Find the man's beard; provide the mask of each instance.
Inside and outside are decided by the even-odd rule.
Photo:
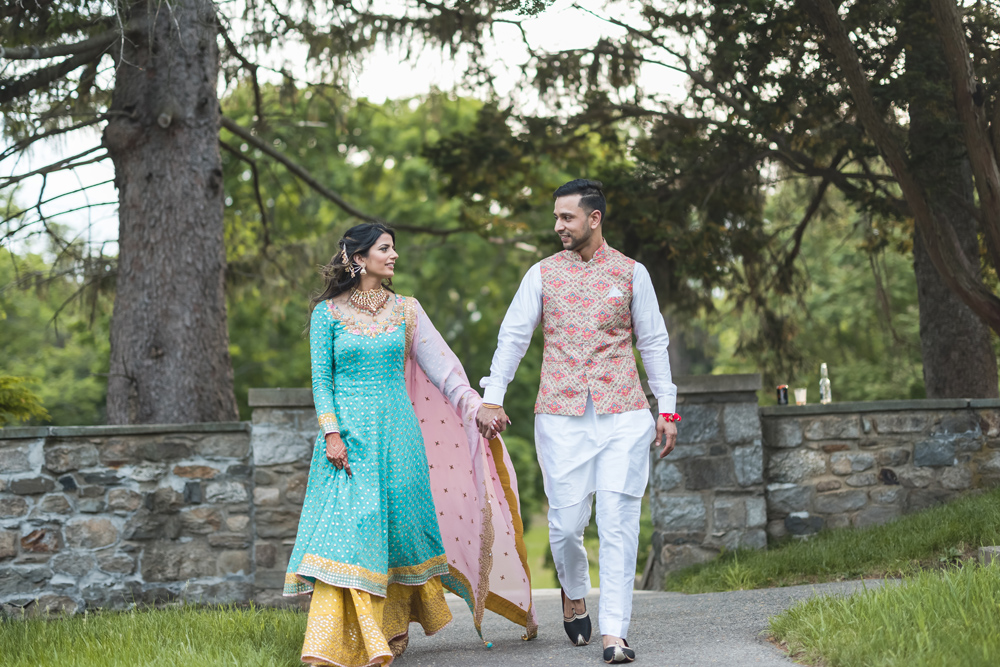
[[[592,236],[594,230],[588,227],[585,233],[579,238],[575,237],[571,234],[569,237],[570,241],[568,245],[564,245],[564,249],[572,251],[575,250],[587,242]]]

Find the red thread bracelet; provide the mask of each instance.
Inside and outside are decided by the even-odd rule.
[[[677,422],[681,421],[681,415],[674,413],[659,413],[666,421],[671,422]]]

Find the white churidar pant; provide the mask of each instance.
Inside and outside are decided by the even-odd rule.
[[[626,638],[630,619],[637,553],[641,502],[648,481],[650,448],[655,436],[655,421],[649,411],[633,411],[619,414],[597,415],[590,396],[583,416],[537,414],[535,422],[536,447],[550,509],[548,513],[551,549],[560,584],[570,599],[584,598],[591,585],[587,556],[583,543],[583,533],[591,518],[591,504],[596,493],[601,591],[598,620],[601,633]]]

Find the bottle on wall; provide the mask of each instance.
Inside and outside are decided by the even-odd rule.
[[[820,373],[821,377],[819,382],[820,392],[820,404],[828,404],[832,402],[831,383],[828,374],[828,368],[826,363],[821,363]]]

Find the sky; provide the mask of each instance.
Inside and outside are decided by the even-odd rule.
[[[73,231],[76,237],[104,250],[106,254],[116,254],[117,220],[117,193],[110,181],[115,177],[110,159],[75,170],[51,174],[44,183],[39,176],[24,182],[17,194],[17,202],[23,206],[34,204],[42,193],[44,199],[59,198],[43,206],[44,213]],[[375,103],[422,95],[433,88],[449,91],[459,84],[460,66],[430,48],[411,61],[404,60],[400,53],[382,48],[369,56],[351,72],[348,84],[354,97],[364,97]],[[532,46],[550,51],[591,46],[601,36],[615,37],[622,34],[622,29],[573,6],[574,0],[558,0],[536,18],[510,17],[522,21],[525,35]],[[35,169],[81,152],[99,143],[99,131],[88,128],[40,145],[28,153],[0,162],[0,177]],[[498,91],[502,96],[516,92],[521,65],[529,59],[520,31],[514,25],[496,24],[492,49]],[[643,70],[642,83],[645,89],[674,97],[682,89],[683,79],[663,68]],[[595,14],[606,15],[599,2],[581,2]],[[79,193],[72,192],[102,182],[106,183]],[[34,242],[26,246],[40,251],[40,243]],[[635,17],[624,16],[626,20],[637,21]],[[86,204],[110,204],[89,207]]]

